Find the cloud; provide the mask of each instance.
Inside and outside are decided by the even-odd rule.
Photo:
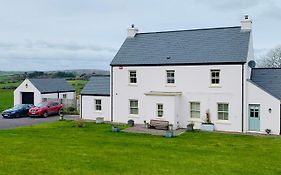
[[[259,5],[262,1],[260,0],[243,0],[245,1],[239,0],[220,0],[212,1],[206,0],[203,0],[199,1],[195,1],[204,4],[216,10],[223,11],[235,11],[243,9],[248,9],[253,8]]]
[[[25,40],[23,43],[18,43],[0,42],[0,62],[2,70],[35,70],[62,70],[66,68],[78,69],[85,68],[108,69],[110,62],[114,56],[117,50],[113,48],[104,46],[100,46],[93,44],[82,44],[75,42],[60,43],[54,42]]]

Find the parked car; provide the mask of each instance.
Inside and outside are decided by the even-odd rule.
[[[33,107],[33,105],[31,104],[18,104],[20,105],[15,105],[15,106],[2,112],[3,119],[4,118],[16,118],[26,116],[28,115],[29,109]]]
[[[29,110],[28,115],[32,117],[34,116],[41,117],[48,117],[50,115],[59,114],[60,110],[62,109],[63,105],[58,102],[54,101],[50,102],[42,102],[37,105]]]

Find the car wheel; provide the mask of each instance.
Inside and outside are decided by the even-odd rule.
[[[46,111],[43,115],[44,118],[48,117],[48,113]]]
[[[20,116],[20,114],[16,114],[16,118],[19,118]]]

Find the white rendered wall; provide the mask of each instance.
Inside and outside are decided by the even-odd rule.
[[[272,133],[275,134],[279,134],[280,130],[280,100],[277,99],[268,93],[258,87],[252,83],[247,81],[247,107],[246,111],[248,112],[248,105],[251,104],[259,104],[260,106],[260,131],[261,133],[265,133],[265,129],[271,129]],[[247,129],[248,131],[248,113],[246,118],[247,118],[246,123]],[[268,108],[272,108],[272,112],[270,114]]]
[[[21,104],[22,104],[22,92],[34,92],[34,104],[39,104],[37,103],[41,102],[41,94],[35,86],[27,79],[25,80],[18,86],[14,92],[14,105]],[[27,83],[27,88],[26,86]]]
[[[97,117],[103,117],[105,121],[109,121],[111,120],[110,109],[111,108],[110,103],[110,97],[108,96],[90,96],[82,95],[84,96],[80,96],[80,100],[82,100],[82,102],[80,102],[81,106],[80,112],[81,110],[82,112],[82,118],[85,119],[96,120]],[[101,99],[102,105],[102,111],[96,111],[95,108],[95,99]],[[80,116],[81,118],[81,113]]]
[[[75,92],[62,92],[62,93],[52,93],[42,94],[42,98],[45,98],[58,99],[58,94],[59,94],[59,99],[63,99],[63,95],[66,94],[66,99],[75,99]]]
[[[186,127],[188,121],[191,121],[190,117],[189,102],[200,102],[201,108],[200,119],[194,120],[196,129],[200,127],[202,121],[205,120],[205,112],[209,109],[211,115],[211,119],[215,124],[216,130],[233,131],[241,132],[242,114],[242,65],[201,65],[197,66],[163,66],[133,67],[113,67],[113,118],[115,122],[121,122],[125,123],[130,119],[134,119],[138,123],[143,123],[143,120],[156,119],[156,105],[157,101],[162,102],[164,106],[169,106],[169,109],[165,109],[170,116],[163,116],[171,122],[175,127],[178,122],[180,127]],[[217,117],[217,102],[222,102],[229,103],[229,121],[219,121]],[[156,96],[154,97],[143,95],[150,91],[181,92],[183,94],[179,97],[173,97],[174,100],[166,96],[162,98]],[[220,69],[220,75],[221,87],[210,87],[211,82],[210,69]],[[139,115],[134,117],[129,115],[129,99],[139,99]],[[175,85],[166,85],[166,70],[175,70]],[[129,70],[137,70],[137,85],[129,85]],[[175,107],[170,108],[172,100]]]

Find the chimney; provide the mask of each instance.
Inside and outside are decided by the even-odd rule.
[[[138,31],[137,27],[136,29],[133,23],[127,30],[127,38],[134,38]]]
[[[252,29],[252,21],[249,17],[248,15],[245,15],[243,20],[241,22],[241,30],[245,30],[248,31]]]

